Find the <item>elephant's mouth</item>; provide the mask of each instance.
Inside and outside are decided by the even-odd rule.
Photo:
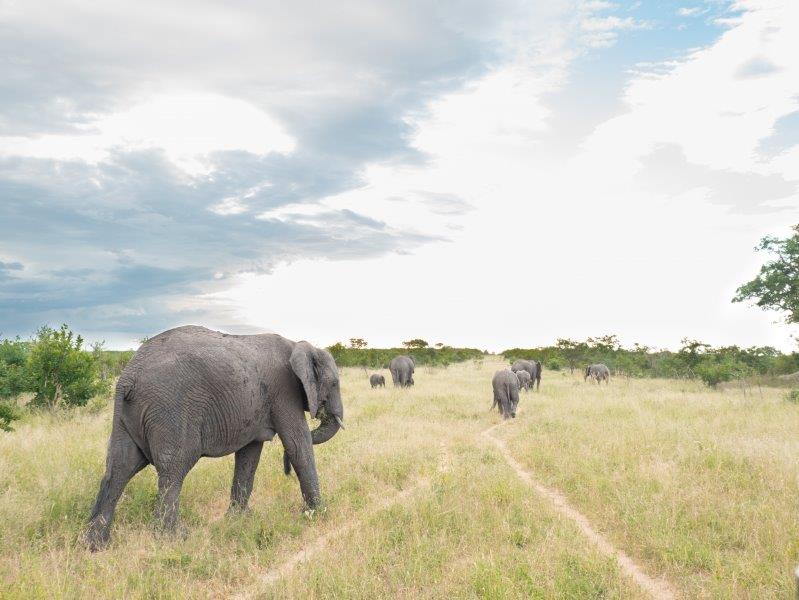
[[[330,413],[327,409],[324,403],[317,413],[317,417],[320,421],[319,426],[311,431],[313,445],[324,443],[334,436],[340,428],[345,428],[342,419],[337,415]]]

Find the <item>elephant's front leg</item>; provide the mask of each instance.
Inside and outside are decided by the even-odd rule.
[[[311,434],[306,425],[305,430],[294,430],[281,438],[286,452],[299,480],[303,498],[308,508],[314,509],[320,506],[321,499],[312,443]]]
[[[237,510],[246,510],[253,487],[254,478],[257,467],[259,463],[263,445],[263,441],[254,441],[239,450],[235,453],[235,465],[233,481],[231,491],[231,500],[229,508],[229,512]]]

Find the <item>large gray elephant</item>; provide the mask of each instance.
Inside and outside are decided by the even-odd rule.
[[[525,370],[519,370],[515,372],[515,373],[519,381],[519,385],[520,389],[526,390],[532,387],[532,379],[529,373]]]
[[[117,503],[127,482],[146,465],[153,464],[158,472],[156,515],[165,529],[174,530],[178,524],[179,497],[184,477],[202,456],[215,457],[236,453],[230,509],[246,509],[264,442],[278,434],[286,454],[298,477],[303,498],[309,509],[320,505],[320,490],[312,445],[328,441],[343,425],[343,407],[340,393],[338,369],[331,354],[306,342],[295,342],[274,334],[250,335],[230,335],[191,325],[162,332],[143,344],[123,372],[116,386],[111,436],[108,447],[105,472],[85,536],[92,551],[104,547],[110,539],[110,526]],[[304,411],[321,420],[319,427],[310,432]]]
[[[390,362],[389,367],[394,385],[400,387],[409,387],[414,385],[413,375],[415,368],[415,361],[411,356],[401,355],[393,358]]]
[[[371,374],[369,380],[370,380],[370,384],[372,388],[379,387],[385,387],[385,377],[381,374]]]
[[[492,410],[496,405],[504,419],[515,418],[516,414],[516,410],[519,402],[519,380],[516,374],[509,370],[505,369],[496,372],[492,380],[493,396]]]
[[[599,384],[604,380],[607,386],[609,384],[610,372],[609,368],[604,364],[598,363],[587,366],[585,372],[584,377],[584,381],[590,377]]]
[[[531,378],[531,382],[530,387],[532,387],[535,382],[535,388],[540,389],[542,365],[539,361],[520,359],[513,362],[511,369],[513,372],[517,372],[521,370],[527,371]]]

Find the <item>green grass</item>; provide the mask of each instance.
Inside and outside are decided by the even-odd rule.
[[[94,555],[85,550],[80,537],[102,475],[111,411],[26,415],[13,433],[0,433],[0,598],[102,597],[157,598],[213,598],[244,593],[261,597],[546,598],[637,598],[645,595],[546,501],[521,482],[482,431],[500,420],[491,412],[491,376],[500,363],[489,358],[480,368],[469,362],[444,369],[420,368],[412,390],[370,389],[364,369],[344,369],[342,377],[347,429],[315,450],[327,511],[310,519],[304,516],[296,478],[283,476],[280,442],[265,445],[248,514],[226,517],[233,458],[203,459],[185,480],[180,514],[189,532],[185,540],[159,535],[151,519],[156,479],[150,467],[131,481],[118,507],[110,549]],[[616,380],[601,389],[566,375],[546,372],[541,393],[523,393],[518,418],[495,431],[536,478],[561,491],[611,540],[655,575],[664,573],[684,597],[785,597],[791,592],[790,568],[799,557],[796,514],[799,406],[784,400],[784,389],[744,395],[742,390],[711,391],[689,382]],[[266,586],[261,577],[322,536],[339,531],[313,557]]]

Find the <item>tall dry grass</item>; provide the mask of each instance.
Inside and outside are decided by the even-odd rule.
[[[618,545],[648,566],[650,571],[664,573],[689,598],[791,597],[794,587],[791,572],[799,558],[799,405],[785,401],[785,389],[762,388],[711,390],[698,383],[657,380],[614,380],[609,387],[586,386],[579,378],[551,375],[541,394],[531,398],[515,426],[501,430],[515,456],[542,481],[560,490]]]
[[[248,515],[226,517],[233,458],[203,459],[185,480],[180,514],[188,531],[186,539],[163,537],[153,527],[154,472],[147,468],[130,483],[118,507],[110,549],[90,555],[79,540],[102,473],[111,412],[28,416],[13,433],[0,435],[0,596],[5,598],[100,597],[220,597],[244,594],[262,597],[536,598],[641,597],[641,592],[570,523],[520,481],[481,432],[500,419],[491,406],[491,377],[500,362],[488,359],[481,367],[469,362],[444,369],[418,368],[412,390],[370,389],[364,369],[345,369],[341,375],[348,429],[315,450],[327,512],[309,519],[303,515],[297,480],[282,475],[280,442],[265,445]],[[659,381],[615,381],[600,389],[546,370],[541,393],[523,393],[519,417],[496,431],[537,478],[560,489],[617,544],[656,573],[662,569],[687,596],[784,594],[790,584],[783,569],[796,558],[796,429],[799,407],[782,401],[779,392],[763,389],[763,399],[734,392],[710,392],[692,384]],[[262,579],[302,549],[339,530],[311,558],[270,583]]]

